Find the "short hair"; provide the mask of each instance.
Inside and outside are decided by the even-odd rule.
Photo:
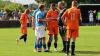
[[[30,14],[30,9],[28,8],[27,10],[26,8],[24,12],[28,14],[29,12]]]
[[[44,4],[40,4],[39,7],[39,9],[41,9],[45,7],[45,5]]]
[[[60,2],[62,1],[58,2],[58,5],[61,4],[64,6],[65,6],[64,3],[65,2]]]
[[[72,6],[77,6],[77,1],[75,0],[73,1],[72,2]]]
[[[55,3],[50,3],[52,4],[50,5],[55,7]]]

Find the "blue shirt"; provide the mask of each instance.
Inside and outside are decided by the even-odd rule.
[[[36,12],[40,11],[38,10],[40,9],[36,9],[36,11],[35,9],[33,14],[34,18],[36,18]]]
[[[34,23],[37,23],[35,22],[36,18],[36,14],[39,10],[40,9],[36,9],[36,11],[35,9],[32,15],[34,18]],[[36,26],[35,25],[35,27],[36,27]]]
[[[38,19],[44,19],[45,17],[45,13],[42,11],[38,11],[35,16],[36,16],[35,20],[35,24],[36,28],[38,26],[44,26],[46,24],[43,22],[39,22]]]

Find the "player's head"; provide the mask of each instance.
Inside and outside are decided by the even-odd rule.
[[[65,6],[63,2],[58,2],[58,7],[60,10],[64,9]]]
[[[30,13],[30,9],[25,9],[24,13],[29,14]]]
[[[45,6],[44,4],[40,4],[39,7],[39,8],[42,12],[43,10],[44,12]]]
[[[54,3],[51,3],[50,8],[53,10],[57,9],[56,8]]]
[[[75,0],[73,1],[72,2],[72,7],[77,7],[77,1]]]

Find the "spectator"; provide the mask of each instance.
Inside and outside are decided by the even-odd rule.
[[[100,9],[97,13],[97,23],[100,23]]]
[[[12,14],[14,18],[14,20],[18,20],[19,18],[19,13],[17,9],[15,9],[12,13]]]

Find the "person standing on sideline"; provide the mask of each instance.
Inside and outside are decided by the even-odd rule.
[[[88,10],[89,16],[89,24],[92,25],[93,25],[94,21],[94,13],[91,9],[89,12]]]
[[[97,23],[100,24],[100,9],[97,13]]]
[[[23,39],[25,44],[26,44],[27,38],[27,21],[29,17],[28,16],[30,12],[30,11],[31,10],[27,9],[23,12],[25,13],[22,13],[20,18],[21,30],[22,35],[21,36],[18,40],[17,38],[17,45],[19,42],[19,40]]]
[[[41,52],[42,50],[42,45],[43,45],[44,51],[45,53],[47,51],[46,46],[46,42],[45,33],[46,23],[45,14],[44,9],[45,11],[45,5],[44,4],[40,4],[39,6],[39,10],[37,11],[35,17],[36,15],[35,22],[35,28],[36,42],[36,46],[38,46],[38,52]],[[43,40],[43,44],[40,44],[39,43]]]
[[[65,11],[65,12],[62,16],[63,20],[64,18],[68,21],[66,22],[67,28],[67,42],[66,46],[67,44],[66,51],[67,49],[66,54],[68,56],[69,54],[70,42],[72,39],[71,50],[71,55],[74,56],[75,56],[75,43],[77,36],[78,38],[79,32],[78,34],[79,29],[79,25],[80,15],[80,9],[77,8],[77,1],[72,1],[72,7]]]
[[[58,21],[57,23],[58,14],[59,14],[57,9],[56,8],[55,4],[53,2],[50,6],[50,8],[48,12],[47,13],[46,17],[47,21],[47,26],[48,30],[49,34],[48,32],[49,37],[48,44],[47,42],[48,50],[49,51],[50,51],[51,43],[54,35],[54,41],[55,39],[54,44],[54,51],[57,51],[57,46],[58,36],[57,38],[58,34]]]
[[[62,2],[58,2],[58,7],[60,12],[58,18],[59,31],[59,33],[62,39],[63,44],[63,48],[62,51],[65,52],[66,52],[66,42],[67,44],[66,35],[66,29],[64,23],[65,20],[61,20],[63,19],[61,17],[66,10],[65,8],[65,4]]]

